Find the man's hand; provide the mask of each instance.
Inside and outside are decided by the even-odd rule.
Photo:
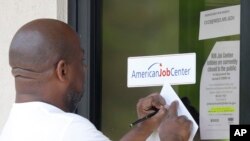
[[[158,128],[163,118],[166,116],[167,112],[166,108],[164,108],[165,102],[164,98],[157,93],[153,93],[146,97],[139,100],[137,104],[137,110],[138,118],[142,118],[158,109],[158,112],[153,116],[138,124],[131,129],[120,141],[145,141],[148,137],[154,130]]]
[[[164,118],[158,129],[161,141],[188,141],[191,132],[192,122],[185,116],[177,116],[178,101],[174,101],[170,106],[168,110],[168,113]]]
[[[165,107],[164,107],[166,103],[163,97],[157,93],[153,93],[144,98],[142,98],[138,101],[137,106],[137,110],[138,118],[142,118],[149,114],[154,112],[155,111],[159,111],[155,115],[139,124],[137,125],[140,126],[144,126],[151,130],[152,131],[156,129],[157,129],[161,122],[164,116],[166,115],[167,111]]]

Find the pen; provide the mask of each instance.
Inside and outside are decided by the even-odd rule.
[[[130,127],[132,127],[141,122],[142,122],[155,115],[159,110],[155,110],[155,111],[149,114],[142,118],[141,118],[130,124]]]

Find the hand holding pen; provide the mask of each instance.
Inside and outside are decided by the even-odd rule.
[[[182,139],[182,141],[188,141],[191,131],[192,126],[192,122],[185,116],[184,115],[180,116],[179,117],[177,112],[178,106],[178,102],[176,101],[172,102],[170,106],[168,108],[168,112],[167,109],[162,105],[166,105],[161,102],[159,102],[162,97],[159,96],[161,95],[154,94],[153,95],[149,95],[149,97],[144,98],[139,101],[137,105],[137,109],[138,111],[143,110],[140,112],[138,112],[139,118],[137,121],[133,122],[130,126],[140,125],[136,127],[143,127],[140,129],[146,129],[147,134],[151,134],[153,131],[157,129],[159,133],[159,136],[162,141],[179,141],[179,139]],[[148,111],[152,112],[148,114],[144,114],[148,112]],[[148,107],[144,109],[142,107]]]
[[[165,106],[165,102],[164,98],[160,95],[156,93],[155,93],[139,100],[137,104],[137,112],[139,120],[138,120],[134,122],[129,126],[134,126],[122,139],[121,141],[128,141],[132,140],[141,141],[145,141],[156,129],[158,130],[161,141],[180,141],[179,138],[182,141],[187,141],[188,137],[190,134],[191,125],[190,120],[189,120],[184,116],[178,116],[177,113],[178,102],[172,102],[170,106],[168,108],[168,112]]]
[[[153,112],[145,116],[146,117],[141,118],[130,124],[130,127],[132,127],[139,123],[140,123],[150,118],[156,114],[159,110],[158,109]]]
[[[167,111],[165,107],[164,109],[165,102],[164,98],[159,94],[157,93],[153,93],[144,98],[142,98],[138,101],[137,106],[137,110],[138,118],[141,119],[133,123],[132,124],[133,128],[124,136],[122,138],[120,141],[129,141],[133,140],[140,141],[144,141],[149,137],[152,132],[158,128],[161,123],[162,119],[164,118],[167,113]]]
[[[154,130],[155,129],[159,126],[161,120],[166,112],[166,110],[164,107],[165,103],[166,105],[164,98],[160,95],[157,93],[153,93],[144,98],[140,99],[137,104],[137,108],[138,120],[130,124],[131,127],[138,124],[142,122],[150,128]]]

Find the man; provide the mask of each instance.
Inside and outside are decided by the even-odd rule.
[[[92,141],[105,141],[109,139],[99,131],[86,119],[78,115],[71,113],[76,109],[77,105],[81,98],[83,93],[84,79],[84,73],[86,68],[83,62],[84,58],[84,54],[80,46],[80,42],[76,33],[65,23],[51,19],[38,19],[28,23],[19,29],[13,38],[10,46],[9,55],[9,62],[12,69],[12,73],[15,78],[16,94],[16,101],[12,108],[8,119],[0,137],[0,141]],[[169,112],[164,108],[165,102],[163,98],[158,94],[152,94],[142,99],[137,104],[138,117],[142,117],[153,111],[154,108],[159,109],[159,111],[156,115],[132,128],[121,140],[126,141],[130,140],[141,141],[145,140],[155,129],[159,129],[160,136],[161,140],[172,141],[187,140],[190,133],[189,129],[191,125],[190,121],[184,117],[177,117],[177,102],[170,105]]]

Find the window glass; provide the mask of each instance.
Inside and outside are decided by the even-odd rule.
[[[101,130],[109,137],[113,140],[118,140],[130,129],[129,124],[137,119],[136,110],[136,104],[140,97],[144,97],[149,94],[155,92],[160,92],[161,87],[127,88],[127,58],[133,56],[160,55],[192,52],[196,52],[197,56],[197,71],[196,84],[189,85],[173,86],[175,90],[181,98],[188,98],[195,111],[199,112],[199,88],[201,72],[204,63],[216,41],[229,40],[239,40],[239,35],[223,37],[200,41],[198,40],[199,30],[199,20],[200,12],[205,10],[232,5],[239,4],[241,0],[198,0],[200,1],[189,0],[108,0],[103,1],[102,22],[102,109]],[[198,136],[196,140],[200,140]]]

